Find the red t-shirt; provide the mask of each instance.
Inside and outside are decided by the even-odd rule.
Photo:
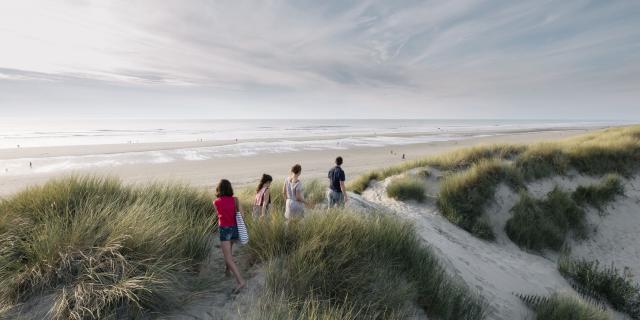
[[[213,205],[215,206],[218,216],[218,223],[219,227],[227,227],[236,226],[235,214],[236,212],[235,207],[234,198],[230,196],[223,196],[218,198],[213,201]]]

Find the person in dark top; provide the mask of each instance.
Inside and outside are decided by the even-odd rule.
[[[343,160],[340,156],[335,159],[336,166],[331,169],[328,173],[329,185],[330,190],[328,196],[329,208],[338,207],[342,207],[347,200],[347,196],[345,184],[345,174],[341,167]]]

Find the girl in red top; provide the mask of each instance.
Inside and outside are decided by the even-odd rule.
[[[240,212],[239,201],[234,195],[231,183],[227,179],[222,179],[216,188],[216,198],[213,203],[216,209],[218,216],[218,222],[221,245],[221,249],[224,257],[227,271],[231,271],[235,276],[237,283],[236,292],[246,285],[245,281],[242,277],[233,259],[232,252],[232,242],[239,240],[239,235],[235,217],[236,212]]]

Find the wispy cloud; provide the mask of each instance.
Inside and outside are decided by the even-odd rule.
[[[330,116],[342,108],[349,108],[352,116],[393,116],[398,109],[409,115],[436,116],[481,116],[480,105],[487,116],[532,116],[526,108],[538,102],[541,117],[553,117],[559,106],[584,106],[588,116],[598,117],[604,101],[612,103],[617,117],[634,108],[640,92],[640,3],[631,1],[499,1],[473,0],[445,1],[207,1],[203,0],[137,1],[70,0],[66,1],[23,0],[0,2],[0,109],[14,108],[17,103],[65,108],[62,103],[55,103],[62,93],[15,101],[19,93],[3,94],[7,90],[58,92],[54,88],[68,95],[93,93],[108,103],[127,104],[117,96],[124,92],[131,93],[129,103],[143,113],[148,111],[148,102],[172,92],[174,96],[165,102],[167,115],[172,116],[170,105],[189,101],[195,113],[216,114],[209,106],[235,106],[234,116],[261,114],[264,109],[273,114],[307,107],[313,115]]]

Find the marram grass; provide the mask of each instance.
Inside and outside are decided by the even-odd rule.
[[[422,242],[410,224],[392,216],[381,214],[365,216],[346,211],[312,212],[305,219],[287,224],[280,219],[274,219],[251,223],[252,238],[249,247],[249,252],[256,262],[267,264],[267,291],[290,306],[284,310],[276,308],[278,313],[285,312],[285,316],[305,314],[310,306],[321,309],[323,313],[349,313],[349,318],[370,319],[387,319],[406,318],[411,310],[407,305],[414,304],[440,319],[482,319],[485,313],[485,304],[465,286],[452,279],[445,271],[432,253]]]
[[[518,295],[523,301],[527,305],[534,310],[536,314],[535,319],[538,320],[609,320],[610,318],[606,311],[594,305],[588,303],[576,297],[563,294],[556,293],[549,296],[523,295]]]
[[[89,177],[71,177],[51,181],[42,186],[30,188],[0,202],[0,305],[7,306],[15,305],[44,294],[54,294],[55,302],[48,314],[55,319],[109,318],[117,314],[123,317],[136,317],[146,313],[159,312],[175,306],[187,287],[187,279],[195,270],[195,266],[205,258],[210,248],[210,236],[214,223],[214,213],[209,195],[182,185],[152,185],[144,187],[123,186],[117,179]]]
[[[482,216],[485,207],[492,198],[498,184],[506,180],[515,189],[523,188],[522,179],[516,170],[496,159],[482,160],[471,166],[468,170],[450,175],[443,180],[437,202],[438,207],[444,216],[452,222],[479,237],[490,240],[494,238],[493,231]]]
[[[406,176],[402,177],[399,177],[392,180],[387,187],[387,194],[389,197],[397,199],[403,201],[410,200],[414,200],[418,202],[423,202],[426,198],[426,190],[424,184],[424,180],[418,177],[410,176]]]
[[[513,215],[506,223],[505,230],[510,239],[521,247],[537,251],[547,249],[560,250],[564,244],[568,235],[572,233],[579,238],[587,237],[587,232],[585,207],[589,205],[601,210],[608,203],[614,200],[616,196],[621,195],[624,190],[620,177],[614,174],[606,176],[599,182],[592,185],[580,186],[573,192],[563,191],[557,186],[542,199],[536,199],[532,197],[525,191],[521,191],[519,200],[511,210]]]
[[[362,193],[372,181],[384,179],[394,175],[398,175],[415,168],[430,166],[444,171],[441,190],[438,196],[438,206],[443,215],[452,222],[481,238],[493,240],[494,236],[483,215],[484,211],[494,196],[496,186],[501,183],[506,183],[517,191],[523,190],[527,182],[556,175],[564,175],[574,171],[581,174],[600,176],[610,174],[628,176],[636,172],[640,166],[640,126],[618,127],[600,130],[555,142],[536,143],[528,145],[506,144],[479,146],[460,149],[444,154],[406,162],[399,165],[372,171],[362,175],[349,183],[349,188],[356,193]],[[601,190],[583,189],[578,192],[575,200],[581,204],[589,204],[601,209],[601,205],[621,191],[614,178],[608,178]],[[603,198],[591,197],[592,193]]]
[[[603,266],[597,261],[591,261],[583,259],[572,259],[563,255],[558,262],[558,268],[561,274],[572,282],[576,283],[580,290],[595,298],[604,299],[615,309],[619,311],[627,314],[633,319],[640,319],[640,287],[628,273],[615,267],[613,264],[609,266]]]
[[[145,186],[128,186],[115,179],[91,177],[70,177],[51,181],[43,186],[31,188],[0,201],[0,311],[15,317],[20,304],[44,297],[53,297],[47,307],[49,316],[54,319],[96,319],[143,318],[173,311],[182,304],[192,288],[194,276],[212,248],[211,233],[215,227],[215,213],[211,202],[213,195],[204,191],[180,185],[160,184]],[[266,269],[267,286],[263,296],[243,312],[243,317],[253,319],[403,319],[421,309],[442,319],[482,319],[485,313],[485,303],[467,288],[450,277],[407,222],[385,215],[362,216],[347,211],[311,212],[301,221],[283,222],[278,192],[274,192],[274,208],[272,219],[248,220],[252,238],[248,249],[249,263],[262,263]],[[306,188],[308,199],[313,202],[324,201],[324,185],[310,181]],[[239,190],[245,206],[250,204],[244,195],[252,192]]]

